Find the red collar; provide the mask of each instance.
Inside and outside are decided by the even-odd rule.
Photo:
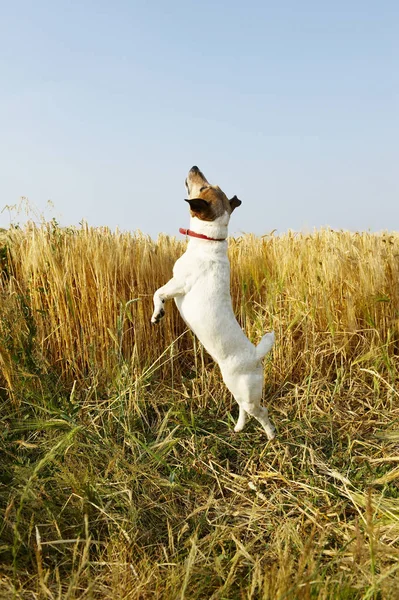
[[[179,231],[181,234],[201,239],[212,241],[224,241],[227,239],[225,238],[211,238],[199,233],[197,233],[189,229],[186,229],[180,228]]]

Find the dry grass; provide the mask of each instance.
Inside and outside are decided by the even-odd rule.
[[[88,228],[62,229],[52,222],[1,233],[0,361],[2,382],[0,504],[4,519],[1,528],[0,598],[219,599],[399,599],[399,402],[398,385],[399,325],[399,236],[322,231],[313,234],[240,238],[230,242],[233,299],[239,319],[253,342],[273,327],[278,338],[272,358],[265,364],[267,404],[279,438],[268,444],[259,426],[251,422],[243,434],[233,434],[231,413],[238,414],[215,366],[185,327],[172,304],[159,327],[150,326],[153,291],[170,276],[173,263],[186,244],[163,236],[155,244],[148,237]]]

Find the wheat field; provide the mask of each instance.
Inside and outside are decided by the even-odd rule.
[[[184,600],[399,599],[399,233],[348,233],[325,229],[308,234],[268,235],[260,238],[249,235],[229,240],[233,302],[237,317],[249,338],[256,344],[265,332],[274,329],[277,343],[265,362],[265,402],[278,437],[269,443],[259,425],[252,420],[241,435],[232,431],[238,409],[224,386],[218,369],[183,323],[171,302],[160,325],[151,326],[152,293],[170,277],[174,261],[184,250],[186,242],[161,235],[156,242],[146,236],[90,227],[62,228],[52,221],[5,229],[0,235],[0,346],[1,452],[0,485],[1,528],[0,549],[0,599],[163,599]]]

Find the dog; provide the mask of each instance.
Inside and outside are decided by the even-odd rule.
[[[275,340],[274,332],[265,334],[257,346],[253,345],[245,335],[234,315],[230,292],[230,266],[227,254],[227,245],[228,226],[231,214],[242,202],[235,196],[229,200],[223,191],[217,186],[211,185],[197,166],[192,166],[185,181],[190,209],[190,228],[181,232],[189,237],[187,251],[175,262],[172,279],[154,293],[154,311],[150,322],[158,323],[165,313],[165,302],[173,298],[183,319],[219,366],[225,383],[239,405],[239,416],[234,431],[239,432],[244,428],[248,415],[255,417],[262,425],[269,440],[275,438],[275,430],[268,417],[267,409],[261,406],[264,376],[261,361],[272,348]]]

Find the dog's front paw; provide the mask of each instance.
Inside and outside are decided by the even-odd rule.
[[[151,322],[152,324],[156,324],[163,318],[165,314],[165,310],[162,308],[160,311],[156,312],[154,312],[151,318]]]
[[[155,324],[159,322],[164,316],[165,315],[164,302],[165,302],[163,299],[155,297],[154,300],[154,310],[153,314],[151,318],[151,323]]]

